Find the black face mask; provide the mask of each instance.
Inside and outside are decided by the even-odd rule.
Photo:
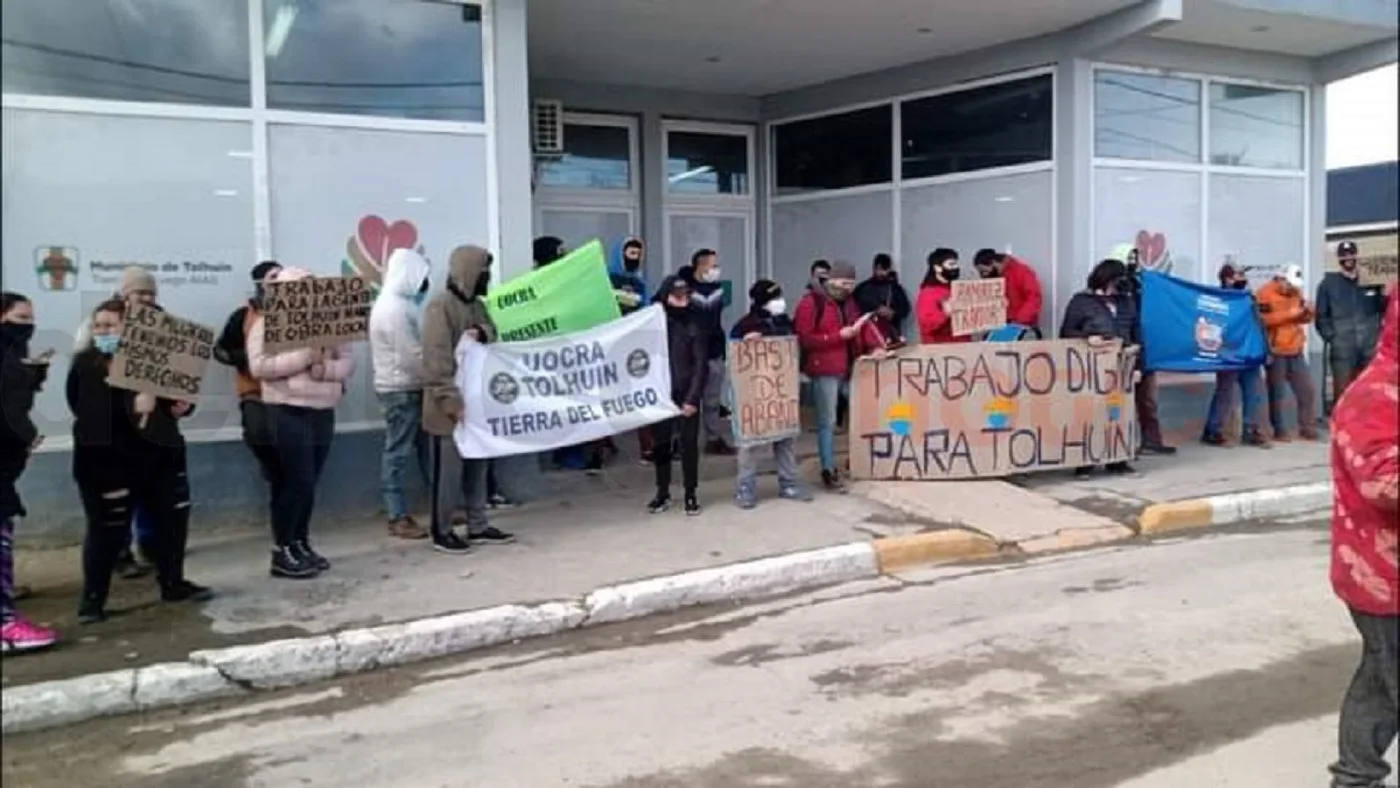
[[[6,349],[14,348],[22,357],[28,354],[28,345],[34,333],[34,324],[10,323],[0,323],[0,344]]]
[[[485,296],[489,288],[491,279],[489,270],[484,270],[478,276],[474,289],[474,295],[478,297]]]
[[[1248,288],[1249,284],[1245,279],[1240,281],[1234,281],[1230,283],[1229,288],[1237,290],[1244,290]]]
[[[943,280],[950,283],[959,279],[960,275],[960,268],[945,268],[940,268],[940,274]]]

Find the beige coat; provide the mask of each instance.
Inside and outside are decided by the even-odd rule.
[[[447,288],[432,298],[425,310],[422,329],[423,383],[424,390],[422,420],[423,429],[432,435],[449,436],[464,413],[466,406],[455,383],[456,367],[455,351],[460,338],[468,328],[478,328],[484,342],[495,341],[496,332],[483,299],[475,294],[480,275],[490,269],[491,258],[487,250],[474,246],[460,246],[450,254]]]

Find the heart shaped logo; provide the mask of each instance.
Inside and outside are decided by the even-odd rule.
[[[346,256],[342,268],[346,275],[364,277],[370,284],[372,289],[377,290],[382,281],[383,268],[392,253],[399,249],[416,249],[422,255],[423,247],[417,246],[418,234],[415,225],[407,220],[397,220],[391,223],[377,215],[366,215],[358,221],[356,235],[347,239]]]
[[[1137,235],[1135,245],[1139,255],[1140,264],[1144,268],[1155,270],[1163,270],[1168,269],[1170,265],[1164,265],[1167,261],[1167,240],[1163,233],[1151,233],[1142,229]]]

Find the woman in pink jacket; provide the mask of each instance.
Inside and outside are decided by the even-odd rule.
[[[274,542],[271,565],[272,576],[299,579],[311,578],[330,568],[330,563],[309,545],[309,526],[314,508],[316,485],[326,461],[334,435],[335,409],[344,394],[346,382],[354,372],[354,359],[349,345],[321,348],[304,348],[269,354],[264,348],[264,320],[260,315],[251,327],[247,340],[248,369],[260,382],[280,471],[271,491],[271,518]],[[296,280],[310,276],[309,271],[286,267],[272,277],[272,281]]]

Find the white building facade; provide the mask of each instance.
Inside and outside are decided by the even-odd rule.
[[[859,6],[833,0],[684,3],[631,0],[17,0],[3,5],[4,287],[34,298],[41,326],[34,344],[66,351],[78,322],[113,289],[126,264],[153,268],[167,309],[217,327],[251,290],[248,270],[270,258],[324,274],[375,269],[397,245],[418,247],[439,266],[458,243],[492,247],[505,277],[529,270],[531,237],[553,233],[573,245],[598,236],[610,245],[631,233],[647,239],[652,279],[678,267],[700,246],[718,249],[739,317],[753,279],[770,276],[795,294],[814,259],[847,259],[865,271],[876,252],[892,254],[907,285],[916,286],[933,247],[1008,249],[1036,267],[1047,290],[1047,329],[1097,260],[1121,243],[1136,243],[1150,266],[1207,282],[1225,259],[1265,268],[1296,261],[1318,276],[1324,261],[1325,183],[1323,125],[1326,83],[1397,60],[1397,0],[1066,0],[1062,2],[891,0]],[[255,476],[241,448],[231,380],[220,368],[187,429],[197,490],[234,465]],[[373,501],[379,417],[363,351],[361,371],[339,413],[341,465],[358,480],[344,505]],[[51,445],[24,480],[30,499],[71,502],[62,385],[49,385],[34,414]],[[254,507],[261,496],[255,481],[234,483],[217,506]],[[75,515],[47,518],[36,510],[40,528],[69,531]],[[563,146],[544,155],[536,150],[557,131]],[[561,127],[531,108],[562,109]]]

